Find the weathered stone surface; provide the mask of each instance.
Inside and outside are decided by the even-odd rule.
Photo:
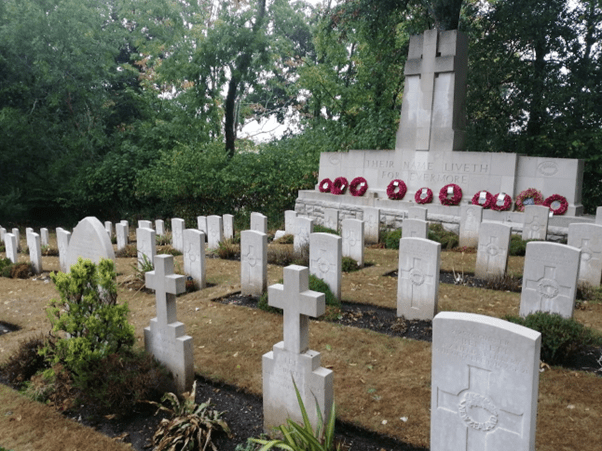
[[[207,225],[207,217],[205,216],[198,216],[197,219],[197,229],[201,231],[207,235],[207,230],[208,232]]]
[[[113,226],[111,221],[105,221],[104,226],[107,233],[110,239],[112,238],[113,234]]]
[[[476,277],[483,279],[489,279],[505,275],[508,262],[509,248],[511,233],[511,227],[500,223],[484,222],[480,225],[477,255],[475,270]]]
[[[586,283],[595,287],[600,285],[602,274],[602,225],[580,223],[582,224],[572,224],[569,226],[568,239],[568,245],[577,248],[581,250],[581,256],[578,279],[579,283]]]
[[[183,234],[185,227],[185,223],[184,219],[178,218],[171,218],[172,240],[172,247],[178,251],[183,252],[184,248],[183,238]]]
[[[101,259],[109,259],[115,261],[115,254],[111,242],[103,225],[96,217],[86,217],[80,221],[74,229],[69,242],[66,261],[65,261],[67,273],[72,265],[76,264],[79,258],[88,259],[95,263],[99,263]]]
[[[404,238],[400,239],[399,254],[398,284],[397,301],[397,316],[412,320],[416,319],[423,320],[431,320],[437,314],[441,244],[424,238]]]
[[[145,349],[168,368],[174,376],[175,391],[180,394],[191,389],[194,378],[193,346],[192,337],[185,335],[185,325],[177,321],[176,308],[176,295],[185,292],[185,277],[174,273],[173,255],[160,255],[155,257],[154,264],[154,270],[145,274],[146,287],[156,291],[156,307],[157,317],[150,320],[150,326],[144,329]]]
[[[250,218],[250,229],[263,233],[267,234],[268,230],[267,220],[267,216],[256,212],[252,212]]]
[[[296,226],[294,236],[294,252],[301,252],[304,247],[309,246],[309,238],[311,233],[313,232],[314,220],[304,217],[296,217]]]
[[[374,244],[379,242],[380,234],[380,209],[376,208],[368,207],[363,208],[364,234],[365,243],[370,244]]]
[[[415,206],[413,207],[409,207],[408,209],[407,218],[410,219],[419,219],[425,221],[427,220],[428,209],[425,207],[421,207]]]
[[[418,219],[405,219],[402,226],[402,238],[420,238],[427,239],[428,235],[428,224],[426,221]]]
[[[522,237],[523,240],[546,240],[547,234],[548,224],[550,209],[547,207],[539,205],[526,205],[524,212],[524,221]]]
[[[17,250],[19,251],[21,250],[20,237],[20,232],[18,228],[13,228],[12,230],[12,234],[15,236],[17,245]]]
[[[129,241],[129,222],[126,220],[122,220],[119,222],[125,226],[125,227],[126,245]]]
[[[338,232],[339,228],[339,210],[332,208],[325,208],[324,211],[323,223],[324,227],[325,227]]]
[[[600,207],[597,207],[596,212],[595,223],[601,225],[602,225],[602,206],[598,206]]]
[[[152,221],[148,220],[139,220],[138,223],[138,228],[142,228],[153,229],[153,226]]]
[[[116,232],[117,245],[117,249],[118,251],[123,249],[128,245],[128,241],[127,228],[125,224],[121,223],[117,223],[115,226]]]
[[[31,236],[29,249],[30,261],[33,267],[35,274],[40,274],[43,270],[42,263],[41,242],[40,235],[36,233],[32,233]]]
[[[535,444],[541,334],[531,329],[495,318],[470,313],[442,312],[433,319],[433,328],[431,394],[431,431],[430,450],[435,451],[459,450],[474,451],[535,451]]]
[[[342,240],[342,257],[349,257],[357,261],[359,267],[364,267],[364,222],[356,219],[344,219],[342,222],[342,230],[341,234]]]
[[[207,235],[207,247],[210,249],[218,249],[219,245],[223,240],[223,228],[222,217],[217,215],[207,216],[207,226],[208,230]]]
[[[156,234],[157,236],[161,236],[165,235],[165,227],[164,220],[160,219],[156,219],[155,222],[155,228]]]
[[[310,236],[310,248],[309,252],[310,262],[309,273],[325,281],[336,298],[341,299],[342,254],[342,238],[336,235],[325,233],[312,233]]]
[[[34,232],[33,228],[28,227],[27,229],[26,227],[26,243],[28,248],[31,247],[31,236]]]
[[[479,231],[482,220],[483,212],[483,207],[476,205],[467,205],[461,207],[461,218],[459,230],[459,247],[471,247],[473,248],[478,246],[479,236]]]
[[[581,257],[581,251],[574,247],[555,243],[541,242],[528,242],[526,250],[520,308],[520,315],[525,316],[532,312],[541,311],[556,313],[570,319],[573,315],[579,269]]]
[[[138,268],[139,270],[143,269],[145,263],[152,263],[156,254],[156,232],[151,228],[142,227],[136,230],[137,252]],[[146,222],[150,223],[150,221],[140,221],[142,222]]]
[[[205,235],[202,231],[195,229],[186,229],[184,232],[184,250],[183,254],[184,268],[185,273],[193,278],[195,284],[198,289],[202,289],[206,287],[206,275],[205,252],[205,245],[206,239]]]
[[[18,263],[18,253],[17,248],[18,250],[17,240],[16,236],[12,233],[5,233],[5,245],[6,257],[13,263]]]
[[[234,216],[230,214],[224,214],[222,217],[223,223],[223,227],[224,239],[229,240],[233,239],[234,237]]]
[[[241,231],[241,291],[242,295],[254,296],[258,297],[262,295],[267,288],[267,234],[253,230]]]
[[[69,271],[69,267],[67,261],[68,254],[69,244],[71,237],[71,233],[59,227],[56,229],[57,245],[59,252],[59,262],[60,270],[65,273]]]
[[[297,214],[294,210],[287,210],[284,212],[285,220],[285,234],[294,235],[296,222]]]
[[[263,355],[262,363],[263,383],[263,401],[264,431],[271,434],[274,428],[282,424],[289,418],[299,423],[303,422],[293,383],[296,385],[314,430],[317,428],[319,419],[317,414],[316,403],[321,413],[325,425],[328,421],[333,401],[333,372],[320,366],[320,353],[309,349],[309,317],[320,317],[325,311],[324,294],[308,290],[308,268],[292,265],[284,269],[284,284],[271,285],[268,290],[268,302],[270,306],[283,309],[283,322],[284,340],[273,346],[273,350]]]
[[[40,231],[41,242],[41,246],[49,246],[49,232],[47,228],[41,228]]]

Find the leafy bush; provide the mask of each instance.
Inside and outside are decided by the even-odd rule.
[[[513,316],[507,316],[505,319],[514,323],[519,324],[542,333],[541,360],[547,363],[560,365],[566,363],[579,352],[591,346],[602,346],[602,335],[571,318],[565,318],[557,314],[545,312],[538,312],[527,315],[525,318]]]
[[[342,257],[342,272],[351,272],[358,271],[360,268],[357,261],[350,257]]]
[[[430,224],[428,232],[428,239],[441,243],[443,249],[451,249],[457,247],[459,244],[459,237],[455,233],[448,231],[440,224]]]
[[[509,248],[509,255],[516,256],[525,256],[526,250],[527,241],[522,239],[520,235],[513,234],[511,236]]]
[[[24,262],[13,264],[10,259],[6,258],[0,260],[0,276],[8,278],[18,278],[25,279],[33,275],[33,264]]]
[[[171,232],[166,232],[162,235],[156,235],[155,240],[157,246],[163,246],[170,245],[172,237]]]
[[[44,358],[39,352],[41,348],[45,346],[46,342],[46,338],[40,334],[20,343],[15,353],[11,355],[7,361],[2,367],[2,373],[6,375],[8,382],[14,386],[18,386],[23,383],[30,380],[37,372],[49,368]]]
[[[313,232],[316,233],[328,233],[336,235],[340,235],[341,234],[337,231],[333,229],[331,229],[321,225],[315,225],[313,229]]]
[[[402,230],[401,228],[392,231],[388,231],[382,234],[381,235],[381,240],[385,245],[386,249],[399,249],[399,242],[401,238]]]
[[[309,290],[320,292],[325,294],[325,302],[327,306],[340,307],[340,302],[334,295],[326,283],[322,279],[310,274],[309,277]],[[268,293],[265,291],[258,301],[258,308],[269,312],[282,313],[282,309],[272,307],[268,305]],[[279,283],[283,283],[281,279]]]

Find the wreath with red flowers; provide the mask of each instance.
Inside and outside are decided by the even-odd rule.
[[[471,203],[474,205],[478,205],[482,207],[485,209],[490,208],[493,201],[493,196],[487,191],[483,190],[476,193],[473,197]],[[485,194],[485,202],[481,204],[482,203],[479,203],[482,192],[483,193]]]
[[[460,203],[462,196],[462,190],[458,185],[454,184],[449,184],[440,189],[439,195],[439,199],[442,205],[456,205]],[[453,194],[451,198],[448,197],[448,188],[453,188]]]
[[[331,192],[333,183],[332,182],[329,178],[324,178],[319,184],[319,191],[323,193],[326,193]]]
[[[543,196],[541,192],[534,188],[530,188],[525,190],[518,194],[515,201],[515,207],[517,211],[523,212],[526,205],[542,205],[544,201]]]
[[[344,177],[337,177],[334,181],[331,188],[331,193],[337,195],[345,194],[344,193],[348,185],[348,180]]]
[[[433,193],[431,189],[425,187],[416,191],[414,198],[417,204],[424,204],[431,203],[433,198]],[[423,190],[425,195],[424,198],[423,196],[422,198]]]
[[[354,196],[358,197],[364,195],[368,188],[368,185],[366,179],[362,177],[357,177],[352,180],[349,186],[350,193]]]
[[[509,209],[512,203],[512,199],[508,194],[504,193],[498,193],[493,196],[493,197],[491,205],[491,209],[497,211],[505,211]],[[504,200],[503,204],[499,205],[498,204],[498,199],[500,195],[504,196]]]
[[[399,179],[395,179],[390,182],[387,188],[386,192],[389,199],[396,200],[402,200],[405,195],[407,191],[407,186],[403,181]]]
[[[548,197],[544,200],[543,205],[549,207],[551,211],[552,211],[554,215],[562,215],[567,212],[568,207],[568,203],[567,199],[563,196],[555,194]]]

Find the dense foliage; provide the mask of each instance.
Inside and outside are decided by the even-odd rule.
[[[590,213],[602,198],[602,156],[598,150],[602,141],[602,69],[600,64],[602,13],[599,3],[589,0],[338,0],[314,6],[303,1],[272,0],[183,2],[120,0],[4,0],[0,5],[0,221],[75,219],[92,214],[112,220],[152,215],[193,217],[202,214],[260,210],[273,220],[293,205],[297,190],[314,187],[320,151],[393,148],[398,125],[409,36],[432,27],[463,30],[470,37],[467,112],[467,151],[520,152],[532,156],[581,158],[586,160],[583,201]],[[251,121],[271,118],[286,127],[284,135],[262,145],[238,137],[243,126]]]

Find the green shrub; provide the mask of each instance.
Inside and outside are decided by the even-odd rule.
[[[281,266],[287,266],[291,264],[295,261],[295,255],[292,247],[269,247],[267,251],[267,255],[268,263]]]
[[[514,256],[525,256],[527,241],[522,239],[520,235],[513,234],[511,236],[509,248],[509,255]]]
[[[381,240],[385,245],[386,249],[399,249],[399,242],[401,238],[402,230],[401,228],[393,231],[388,231],[381,235]]]
[[[171,232],[166,232],[162,235],[156,235],[155,240],[157,246],[162,246],[171,245],[171,241],[172,237]]]
[[[336,235],[340,235],[341,234],[337,231],[333,229],[331,229],[321,225],[315,225],[313,229],[313,233],[328,233]]]
[[[327,306],[340,307],[340,302],[334,295],[326,283],[321,279],[313,275],[309,275],[309,290],[320,292],[325,294],[325,302]],[[282,313],[282,309],[272,307],[268,305],[268,294],[266,291],[260,298],[258,302],[258,308],[259,308],[265,311],[277,313]],[[279,283],[283,283],[281,279]]]
[[[342,272],[351,272],[358,271],[360,268],[357,261],[350,257],[342,257]]]
[[[18,278],[25,279],[33,275],[33,264],[24,262],[14,264],[7,258],[3,258],[5,259],[0,259],[0,276],[8,278]]]
[[[218,256],[222,259],[230,260],[235,258],[240,255],[240,246],[235,244],[234,244],[232,240],[223,240],[218,244],[218,248],[215,251]]]
[[[577,287],[577,299],[594,303],[602,303],[602,286],[595,287],[587,283],[579,283]]]
[[[457,247],[459,244],[459,237],[454,232],[448,231],[440,224],[430,224],[428,232],[428,239],[441,243],[443,249],[451,249]]]
[[[542,333],[541,360],[549,364],[558,365],[564,364],[581,351],[591,346],[602,346],[602,335],[571,318],[565,318],[557,314],[545,312],[538,312],[527,315],[525,318],[513,316],[507,316],[505,319],[514,323],[519,324]]]

